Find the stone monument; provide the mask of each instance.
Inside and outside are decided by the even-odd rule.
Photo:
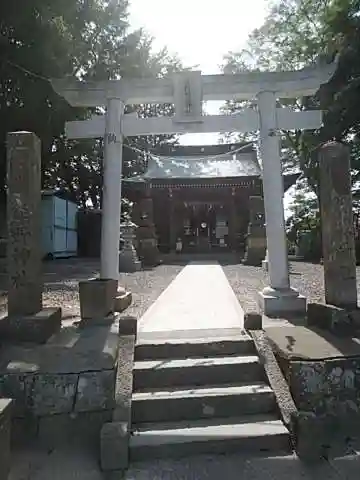
[[[350,165],[350,154],[348,149],[345,145],[335,142],[329,142],[322,146],[319,153],[320,179],[320,205],[322,229],[323,256],[325,288],[325,297],[326,303],[348,309],[357,309],[356,262],[353,223]]]
[[[41,147],[39,139],[33,133],[20,132],[8,134],[7,142],[8,153],[7,162],[7,177],[8,185],[7,210],[7,223],[8,229],[7,256],[9,281],[8,300],[8,309],[9,315],[33,315],[42,309],[41,240]]]
[[[8,231],[7,254],[7,269],[9,278],[8,301],[8,315],[0,320],[0,337],[7,340],[43,343],[56,331],[61,328],[61,308],[42,308],[42,293],[43,289],[42,276],[41,223],[41,148],[39,139],[32,133],[26,132],[8,133],[7,142],[7,223]]]

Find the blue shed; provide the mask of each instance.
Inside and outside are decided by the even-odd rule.
[[[67,258],[77,256],[77,205],[73,201],[69,200],[64,192],[49,190],[44,190],[42,193],[42,245],[44,257],[55,258]]]

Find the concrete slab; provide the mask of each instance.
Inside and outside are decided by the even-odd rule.
[[[229,455],[205,456],[192,457],[179,460],[156,460],[134,463],[125,474],[125,480],[147,480],[151,479],[168,480],[191,480],[195,479],[218,480],[222,478],[230,480],[342,480],[346,478],[355,480],[358,476],[358,471],[353,476],[342,477],[324,460],[315,465],[307,466],[294,455],[275,457],[251,457],[237,453]]]
[[[335,471],[336,470],[343,479],[355,479],[359,477],[360,465],[360,456],[357,452],[352,455],[348,455],[348,456],[331,459],[328,461]]]
[[[216,262],[191,262],[186,266],[152,306],[148,309],[140,320],[138,326],[138,332],[172,331],[202,329],[223,329],[243,327],[243,311],[220,265]]]
[[[24,451],[13,452],[12,459],[12,468],[10,473],[9,480],[61,480],[104,480],[104,476],[99,467],[97,458],[95,453],[87,450],[73,449],[66,449],[50,450],[43,448],[34,447]]]
[[[333,358],[353,357],[360,356],[360,338],[355,337],[351,338],[338,337],[331,333],[314,327],[310,328],[299,326],[288,327],[286,326],[273,327],[265,328],[266,333],[271,342],[282,355],[291,360],[321,360]]]
[[[50,373],[61,374],[112,369],[117,361],[118,339],[119,322],[118,321],[109,326],[97,327],[85,329],[80,329],[75,326],[64,327],[44,345],[3,345],[0,356],[0,375],[14,373],[22,374],[31,373]]]
[[[197,479],[218,480],[224,478],[231,480],[335,480],[355,480],[359,478],[359,455],[328,461],[322,461],[317,464],[306,465],[294,455],[272,457],[268,456],[261,456],[253,457],[237,453],[228,455],[211,455],[185,458],[179,460],[167,459],[138,462],[131,465],[129,470],[123,476],[119,474],[114,475],[114,480],[148,480],[152,479],[165,480],[192,480]],[[13,466],[8,480],[46,480],[50,479],[73,480],[104,480],[105,476],[100,470],[95,453],[75,449],[49,451],[45,449],[39,450],[33,448],[28,450],[19,452],[13,452],[12,459]]]

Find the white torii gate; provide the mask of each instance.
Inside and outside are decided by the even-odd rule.
[[[90,120],[66,123],[66,135],[70,138],[105,138],[101,250],[101,277],[119,279],[118,256],[120,233],[122,157],[123,136],[135,136],[157,134],[221,132],[246,132],[259,130],[259,148],[262,164],[270,286],[260,292],[259,303],[265,314],[275,315],[287,312],[305,311],[306,299],[290,287],[283,203],[283,184],[278,129],[315,129],[322,125],[322,113],[318,110],[295,112],[287,108],[277,108],[276,102],[278,98],[296,98],[315,94],[321,84],[327,83],[334,73],[337,66],[335,62],[331,64],[319,65],[298,71],[203,76],[197,71],[176,73],[171,78],[157,79],[124,79],[101,82],[85,82],[53,79],[52,84],[55,91],[62,96],[73,106],[90,107],[106,106],[106,114],[94,116]],[[213,100],[239,100],[256,99],[258,108],[245,110],[235,115],[202,115],[202,101]],[[146,104],[173,103],[175,107],[175,117],[138,118],[134,114],[124,115],[124,107],[128,104]]]

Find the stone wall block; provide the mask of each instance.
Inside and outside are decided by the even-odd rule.
[[[10,459],[11,461],[10,453],[11,431],[11,408],[12,404],[11,400],[7,399],[0,399],[0,480],[7,480],[8,476],[10,472]]]
[[[35,376],[30,399],[31,409],[34,415],[47,415],[68,412],[72,412],[78,381],[78,374],[39,374]]]
[[[256,312],[249,312],[245,314],[244,319],[244,326],[245,330],[262,330],[262,315]]]
[[[106,410],[95,412],[86,412],[78,413],[49,415],[40,417],[39,421],[38,438],[40,442],[48,448],[55,448],[60,446],[64,446],[74,445],[83,447],[87,446],[91,447],[97,456],[99,453],[99,441],[101,429],[104,423],[111,421],[112,411]]]
[[[303,411],[299,411],[294,422],[296,445],[296,452],[302,460],[311,461],[320,461],[327,452],[324,443],[327,443],[328,438],[324,434],[324,430],[320,424],[316,416],[313,412]]]
[[[23,417],[30,412],[31,404],[31,394],[33,387],[35,375],[31,374],[17,374],[4,374],[0,375],[0,397],[13,399],[12,414],[15,417]]]
[[[291,391],[298,408],[302,410],[312,411],[319,415],[323,415],[327,414],[335,416],[340,415],[345,415],[360,414],[360,358],[340,358],[338,359],[331,359],[317,362],[311,361],[301,361],[291,362]]]
[[[324,397],[328,394],[329,389],[325,371],[325,365],[324,361],[310,362],[295,361],[297,362],[291,362],[289,375],[291,392],[298,410],[312,411],[316,404],[319,408],[323,408]]]
[[[113,422],[104,424],[101,433],[101,466],[104,471],[123,471],[128,467],[129,461],[129,451],[128,447],[129,441],[129,424],[126,422]]]
[[[353,321],[348,312],[344,309],[333,305],[317,303],[309,303],[307,309],[307,322],[309,326],[315,326],[325,330],[327,330],[339,335],[345,336],[352,332],[353,325]]]
[[[94,372],[85,372],[80,374],[77,387],[76,398],[74,409],[77,412],[81,412],[95,410],[106,410],[114,408],[115,400],[115,370],[102,371]]]

